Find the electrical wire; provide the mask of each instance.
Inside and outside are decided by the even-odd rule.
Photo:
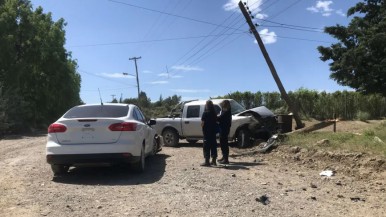
[[[129,85],[126,83],[112,79],[104,77],[104,76],[97,75],[86,71],[81,69],[77,70],[79,71],[86,74],[96,77],[106,80],[113,82],[122,84],[129,87],[138,87],[135,85]]]
[[[88,47],[103,46],[120,45],[129,44],[148,43],[158,42],[173,41],[181,40],[196,39],[200,38],[217,37],[224,36],[221,34],[214,34],[210,35],[194,36],[187,37],[171,38],[161,39],[143,40],[137,41],[121,42],[103,43],[96,44],[78,45],[69,45],[68,47],[76,48],[83,47]],[[233,34],[242,34],[245,32],[240,32],[242,31]],[[231,34],[226,34],[229,35]]]
[[[195,18],[191,18],[179,15],[170,13],[157,10],[148,8],[145,7],[132,4],[118,1],[114,0],[108,0],[111,2],[124,5],[131,7],[158,13],[167,15],[183,19],[195,22],[206,24],[214,26],[222,27],[223,28],[227,28],[227,27],[210,22],[196,19]]]

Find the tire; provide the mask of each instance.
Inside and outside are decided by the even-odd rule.
[[[69,169],[69,166],[63,165],[59,165],[51,164],[51,169],[55,176],[56,175],[61,175],[67,173]]]
[[[142,145],[140,157],[140,160],[137,162],[132,164],[132,170],[137,173],[141,173],[144,172],[145,168],[145,154],[144,145]]]
[[[173,129],[165,129],[163,133],[162,134],[164,141],[164,145],[167,146],[176,147],[178,145],[179,139],[177,132]]]
[[[153,140],[153,146],[151,155],[153,155],[153,156],[157,154],[159,147],[159,145],[157,141],[157,140],[156,136]]]
[[[193,144],[197,143],[198,140],[190,139],[186,139],[189,144]]]
[[[250,147],[251,145],[251,134],[249,130],[245,129],[240,129],[237,135],[237,145],[238,147],[243,148]]]

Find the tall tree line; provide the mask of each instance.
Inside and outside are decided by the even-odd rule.
[[[338,118],[349,120],[358,119],[361,113],[366,113],[368,119],[377,119],[386,117],[386,98],[380,94],[371,94],[365,95],[358,92],[348,91],[336,91],[331,93],[323,91],[310,90],[303,88],[293,91],[288,91],[289,98],[300,108],[300,115],[304,118],[314,118],[320,120],[333,119],[334,115]],[[214,98],[221,98],[234,99],[247,109],[261,106],[265,106],[276,114],[287,114],[290,112],[286,103],[281,97],[280,92],[241,92],[237,91],[223,96],[219,96]],[[147,118],[154,118],[167,116],[176,105],[181,102],[181,96],[174,95],[164,99],[161,95],[158,101],[152,102],[147,96],[145,92],[140,92],[140,99],[134,98],[119,100],[123,103],[131,103],[140,106]],[[118,103],[118,100],[112,101]]]
[[[72,59],[71,54],[64,48],[65,40],[65,22],[62,18],[55,22],[52,20],[51,13],[43,13],[41,6],[34,10],[29,0],[0,0],[0,130],[5,131],[22,131],[45,126],[61,115],[69,108],[76,104],[80,104],[81,100],[79,95],[81,78],[77,71],[77,65],[76,61]]]
[[[376,119],[386,117],[386,98],[380,94],[371,94],[365,95],[358,92],[348,91],[338,91],[330,93],[324,91],[320,92],[302,88],[295,91],[290,91],[288,94],[290,98],[298,107],[303,118],[314,118],[322,120],[327,119],[332,119],[336,114],[336,117],[349,120],[356,119],[360,113],[366,113],[369,118]],[[255,93],[249,92],[236,92],[221,96],[218,98],[229,98],[234,99],[244,106],[246,109],[260,106],[265,106],[277,114],[284,114],[289,113],[288,108],[284,100],[281,99],[280,93],[276,92],[261,92],[259,91]]]

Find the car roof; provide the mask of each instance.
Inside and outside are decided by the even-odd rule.
[[[186,103],[186,105],[205,105],[207,100],[196,100]],[[209,99],[214,103],[212,104],[218,105],[225,100],[227,99]],[[232,99],[228,99],[226,100],[233,101]]]
[[[136,106],[132,104],[116,103],[104,103],[102,104],[86,104],[76,106],[79,107],[96,106],[102,106],[106,105],[111,106]]]

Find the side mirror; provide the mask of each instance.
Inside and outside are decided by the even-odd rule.
[[[151,126],[156,124],[156,120],[152,119],[150,121],[149,119],[148,125],[150,125]]]

